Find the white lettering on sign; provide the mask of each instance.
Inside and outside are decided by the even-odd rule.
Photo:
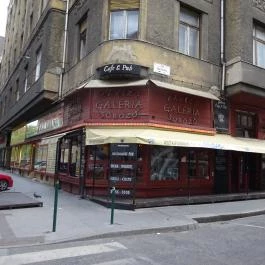
[[[129,164],[110,164],[110,168],[113,169],[133,169],[133,165]]]
[[[57,118],[47,120],[39,121],[38,130],[38,132],[53,130],[58,128],[62,126],[63,125],[63,121],[61,117],[55,117]]]
[[[108,65],[104,66],[103,71],[106,73],[111,73],[117,71],[125,71],[129,72],[133,71],[133,65],[117,64],[113,65],[112,63],[112,65]]]

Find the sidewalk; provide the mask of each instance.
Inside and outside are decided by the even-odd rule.
[[[20,192],[32,198],[34,192],[42,196],[39,200],[43,203],[43,207],[25,208],[0,211],[0,248],[4,248],[23,245],[60,242],[79,239],[109,237],[116,235],[124,235],[153,232],[173,231],[182,231],[196,229],[198,226],[198,222],[205,222],[223,220],[265,213],[265,199],[195,205],[172,206],[137,209],[133,211],[115,209],[114,214],[114,224],[110,225],[110,220],[111,210],[88,200],[82,200],[77,196],[60,190],[59,192],[57,221],[56,232],[52,232],[54,198],[54,188],[37,182],[33,180],[21,177],[15,174],[11,174],[15,183],[14,188],[5,192]]]

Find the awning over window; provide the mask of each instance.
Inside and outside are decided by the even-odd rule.
[[[206,148],[213,149],[230,150],[255,153],[265,153],[265,140],[250,139],[233,137],[229,135],[225,135],[217,134],[212,136],[210,135],[204,135],[181,132],[177,132],[150,128],[146,129],[138,128],[129,128],[125,129],[119,128],[96,128],[94,129],[86,128],[86,145],[94,145],[112,143],[132,143],[154,145],[187,147]]]
[[[42,138],[41,143],[40,141],[39,145],[51,144],[53,144],[57,143],[58,139],[64,136],[67,133],[61,133],[63,134],[59,134],[55,135]]]
[[[180,86],[173,84],[168,83],[155,80],[151,79],[153,80],[149,80],[157,86],[175,91],[185,93],[194,95],[198,96],[215,100],[219,100],[219,98],[211,93],[209,92],[198,90],[182,86]]]
[[[101,80],[91,80],[85,84],[81,87],[79,88],[96,88],[101,87],[99,88],[118,87],[125,87],[138,86],[142,86],[147,85],[148,81],[159,87],[175,91],[189,94],[197,96],[215,100],[219,100],[219,98],[211,93],[209,92],[194,89],[186,87],[159,81],[152,79],[141,79],[143,80],[127,81],[121,81],[113,80],[109,81]]]
[[[147,84],[148,80],[146,79],[141,79],[143,80],[127,81],[122,81],[114,80],[110,81],[100,80],[92,80],[87,83],[84,87],[87,88],[105,88],[114,87],[124,87],[139,86],[143,86]]]

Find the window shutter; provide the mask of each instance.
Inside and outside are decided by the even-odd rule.
[[[110,10],[116,10],[133,9],[139,9],[140,5],[140,0],[110,0]]]

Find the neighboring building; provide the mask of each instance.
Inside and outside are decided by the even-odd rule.
[[[5,39],[3,36],[0,36],[0,64],[2,60],[2,55],[4,47],[4,43]]]
[[[1,164],[5,166],[19,169],[21,173],[29,174],[33,167],[33,156],[39,151],[35,150],[36,144],[40,139],[32,140],[27,140],[22,136],[16,137],[16,130],[33,121],[51,107],[58,99],[58,89],[60,81],[60,75],[62,64],[63,51],[61,47],[63,42],[65,14],[65,5],[64,1],[54,0],[49,1],[47,0],[13,0],[9,3],[5,42],[0,79],[1,90],[0,95],[0,129],[2,134],[1,138],[6,142],[6,148],[1,148],[0,152]]]
[[[175,0],[160,1],[154,0],[95,0],[61,1],[57,0],[43,1],[12,1],[9,10],[9,28],[6,38],[1,77],[0,107],[1,111],[0,128],[7,145],[2,149],[4,165],[18,171],[22,174],[34,176],[51,183],[59,179],[63,189],[83,196],[108,196],[110,187],[116,186],[116,195],[126,198],[189,195],[257,191],[265,189],[265,144],[264,140],[265,116],[264,97],[265,51],[265,1]]]

